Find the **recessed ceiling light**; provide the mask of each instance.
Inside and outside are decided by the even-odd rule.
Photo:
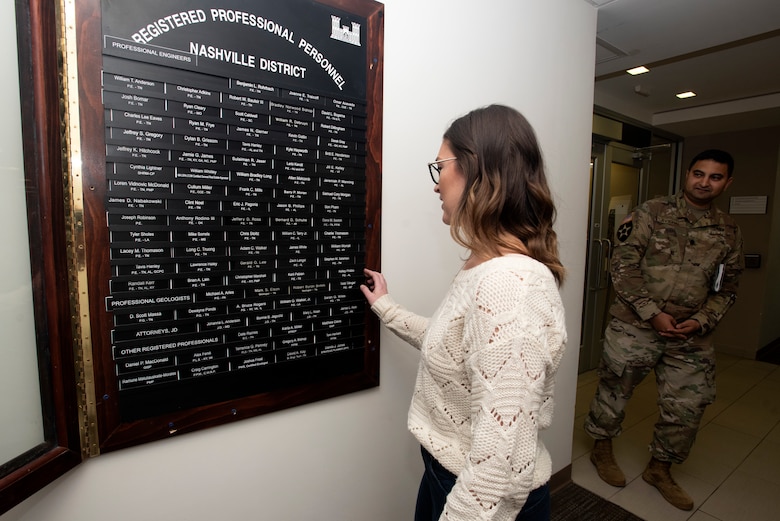
[[[695,93],[691,91],[686,91],[688,92],[683,92],[676,94],[677,97],[681,99],[692,98],[690,97],[694,97],[697,95]]]
[[[628,73],[632,75],[637,75],[649,72],[649,68],[648,70],[645,66],[640,66],[633,68],[626,71]]]

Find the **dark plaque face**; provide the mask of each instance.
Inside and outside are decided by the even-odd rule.
[[[354,351],[358,361],[364,346],[364,302],[357,288],[364,264],[366,204],[366,20],[334,8],[303,0],[279,2],[239,0],[174,2],[139,0],[132,2],[103,2],[103,98],[105,119],[107,207],[112,273],[106,308],[113,313],[112,350],[120,391],[134,418],[153,413],[134,401],[139,390],[160,389],[155,412],[177,409],[180,395],[208,404],[216,381],[222,388],[236,382],[236,394],[266,390],[254,372],[270,375],[276,369],[307,360],[307,371],[327,370],[335,353]]]

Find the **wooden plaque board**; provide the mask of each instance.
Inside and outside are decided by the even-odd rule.
[[[83,199],[84,268],[89,307],[84,343],[95,379],[86,385],[92,454],[112,450],[376,386],[379,379],[378,325],[359,291],[363,267],[379,268],[383,42],[383,5],[369,0],[242,0],[161,2],[154,0],[124,2],[85,0],[76,2],[78,65],[78,119]]]

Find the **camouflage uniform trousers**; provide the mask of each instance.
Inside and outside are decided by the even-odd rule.
[[[641,329],[613,317],[605,332],[604,350],[598,371],[600,380],[585,423],[585,430],[595,439],[613,438],[620,434],[626,406],[637,385],[655,368],[659,413],[650,447],[651,455],[659,460],[680,463],[688,457],[697,433],[704,410],[715,399],[715,360],[711,334],[692,337],[686,340],[668,339],[660,336],[652,329]]]

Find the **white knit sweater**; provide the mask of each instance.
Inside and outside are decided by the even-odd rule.
[[[511,521],[519,513],[530,491],[546,483],[551,475],[551,457],[539,438],[539,431],[549,426],[552,420],[554,377],[563,353],[566,337],[563,308],[557,286],[551,272],[541,263],[523,255],[506,255],[459,272],[439,308],[430,320],[405,310],[387,294],[376,301],[371,308],[390,330],[422,352],[415,389],[408,417],[408,427],[424,448],[458,478],[447,500],[441,520],[460,521]]]

